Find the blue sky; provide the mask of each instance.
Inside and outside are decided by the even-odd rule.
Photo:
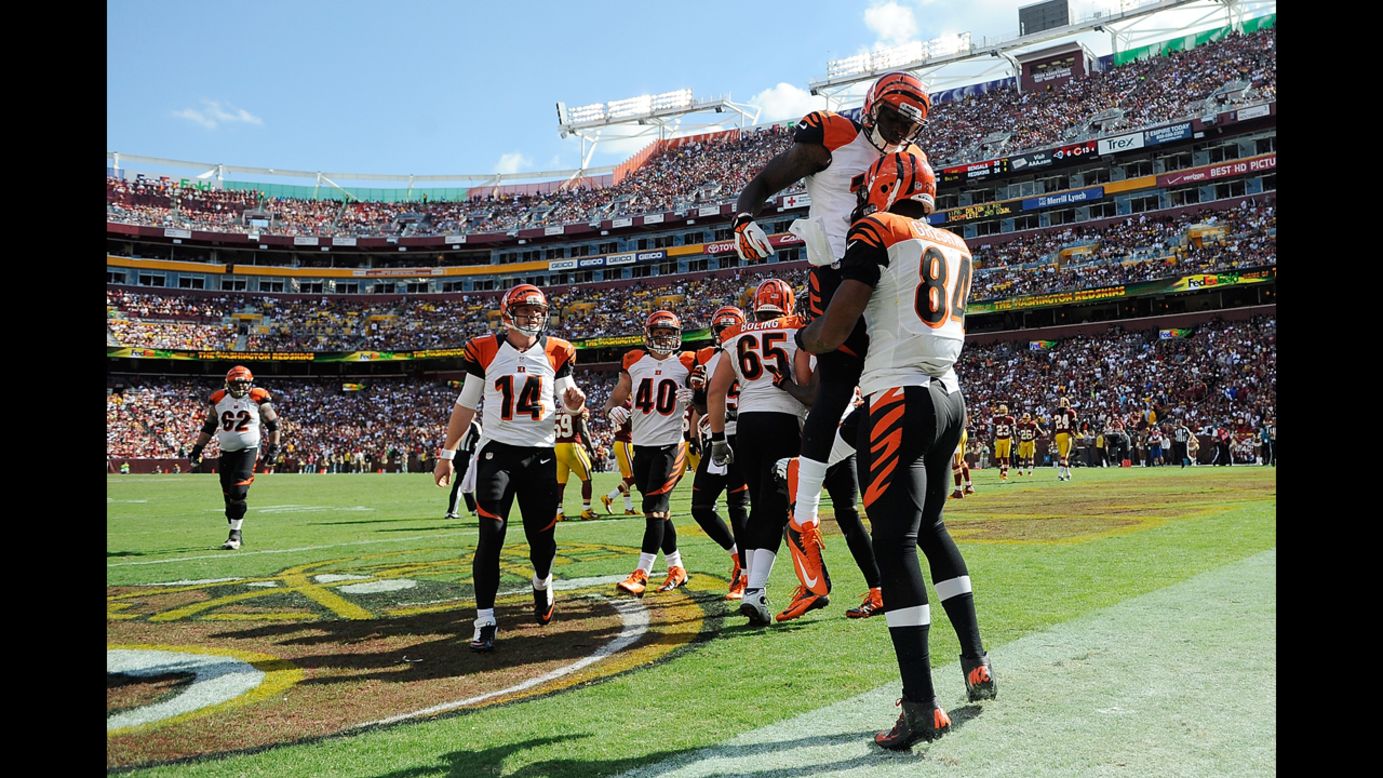
[[[574,106],[690,87],[698,99],[725,95],[761,106],[761,120],[794,119],[823,103],[807,94],[807,84],[824,77],[828,59],[964,31],[993,40],[1016,36],[1018,0],[860,0],[798,0],[789,4],[703,0],[683,3],[611,2],[379,2],[294,0],[219,3],[160,0],[107,0],[107,151],[257,167],[392,174],[442,174],[519,172],[574,168],[581,162],[579,141],[558,139],[555,101]],[[602,142],[591,165],[617,164],[652,137]],[[1073,15],[1118,8],[1121,0],[1071,0]],[[1108,37],[1094,34],[1085,42],[1098,54],[1109,53]]]

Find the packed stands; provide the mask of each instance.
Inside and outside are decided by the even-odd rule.
[[[1026,341],[967,346],[958,365],[972,427],[987,429],[988,417],[999,403],[1005,403],[1016,416],[1027,410],[1037,416],[1051,415],[1061,397],[1069,397],[1081,423],[1088,422],[1099,432],[1116,418],[1130,430],[1145,422],[1151,409],[1159,420],[1181,419],[1197,434],[1212,434],[1220,425],[1257,429],[1276,407],[1276,318],[1260,317],[1240,322],[1214,322],[1197,326],[1189,337],[1162,338],[1159,331],[1125,332],[1117,325],[1100,337],[1076,337],[1059,341],[1049,349],[1035,349]]]
[[[730,202],[765,162],[791,145],[791,131],[779,124],[696,142],[668,145],[617,185],[602,189],[570,188],[540,195],[484,196],[462,202],[373,202],[271,198],[257,192],[181,189],[172,181],[107,179],[108,221],[129,224],[216,230],[245,225],[241,214],[249,208],[267,214],[274,234],[366,237],[498,232],[648,212],[670,211],[700,204]],[[1014,86],[935,105],[924,129],[923,145],[935,167],[978,159],[978,141],[998,127],[1013,129],[1003,153],[1052,145],[1082,137],[1080,121],[1111,108],[1123,109],[1123,119],[1110,132],[1201,114],[1210,94],[1232,80],[1249,84],[1237,99],[1274,100],[1276,87],[1275,27],[1247,35],[1237,33],[1215,42],[1127,64],[1052,88],[1019,94]]]
[[[967,346],[957,367],[970,412],[970,425],[988,442],[987,417],[1001,401],[1017,413],[1051,414],[1060,397],[1070,397],[1082,423],[1102,432],[1116,419],[1130,431],[1146,426],[1150,410],[1158,423],[1184,419],[1195,433],[1209,435],[1224,425],[1241,436],[1274,416],[1276,401],[1276,320],[1266,316],[1238,322],[1211,322],[1175,337],[1161,338],[1159,331],[1125,332],[1116,325],[1100,336],[1072,337],[1040,350],[1023,341]],[[258,383],[270,391],[282,418],[286,456],[298,464],[354,462],[357,451],[377,462],[401,461],[436,451],[458,389],[446,383],[399,379],[358,379],[366,385],[359,392],[343,392],[341,379],[267,379]],[[108,457],[182,457],[193,443],[204,418],[206,396],[219,386],[209,380],[144,378],[107,395]],[[587,393],[596,450],[608,452],[612,438],[609,424],[598,411],[614,387],[615,373],[578,369],[577,381]],[[214,442],[206,455],[216,456]]]
[[[107,310],[113,310],[110,332],[119,345],[158,348],[235,348],[237,328],[228,318],[235,312],[250,312],[262,317],[246,328],[243,350],[286,351],[406,350],[455,347],[496,307],[497,292],[384,301],[351,294],[301,298],[267,295],[223,295],[212,297],[127,292],[113,288],[107,292]],[[976,246],[972,301],[1136,282],[1197,272],[1215,272],[1276,264],[1275,195],[1267,195],[1234,208],[1164,216],[1141,213],[1101,227],[1076,227],[1036,232],[1005,242]],[[727,302],[742,304],[751,288],[774,274],[797,284],[804,275],[802,268],[761,264],[719,275],[699,274],[650,277],[632,285],[568,287],[550,294],[554,312],[550,332],[570,339],[639,333],[647,314],[664,306],[679,314],[687,331],[704,328],[715,309]]]
[[[1144,281],[1194,272],[1216,272],[1276,264],[1275,195],[1257,201],[1243,200],[1238,208],[1166,217],[1141,213],[1104,227],[1040,232],[1004,243],[976,247],[973,253],[977,267],[971,291],[971,300],[982,300]],[[1057,256],[1062,249],[1081,249],[1064,259]],[[1204,228],[1195,237],[1190,234],[1192,227]]]

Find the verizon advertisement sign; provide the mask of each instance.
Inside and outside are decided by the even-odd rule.
[[[1209,165],[1158,176],[1157,183],[1158,187],[1204,182],[1243,175],[1274,171],[1276,166],[1276,153],[1244,159],[1222,164]]]

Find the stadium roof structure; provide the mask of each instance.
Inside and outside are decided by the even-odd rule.
[[[1113,54],[1148,41],[1184,33],[1211,24],[1241,25],[1245,19],[1276,9],[1276,0],[1147,0],[1138,4],[1131,0],[1122,0],[1119,12],[1096,12],[1070,24],[994,42],[983,38],[977,43],[968,32],[924,42],[915,42],[827,62],[827,78],[809,83],[811,94],[825,97],[830,109],[835,109],[886,71],[908,71],[917,74],[934,92],[983,80],[1019,76],[1020,66],[1013,53],[1038,45],[1091,32],[1109,34]],[[948,65],[988,63],[977,73],[972,69],[963,75],[945,74]],[[1168,11],[1199,12],[1199,16],[1190,22],[1179,18],[1175,26],[1168,26]]]
[[[349,185],[365,182],[398,185],[410,191],[416,186],[450,184],[470,184],[484,186],[495,186],[510,182],[527,182],[538,180],[574,179],[581,176],[600,175],[613,172],[616,166],[560,170],[537,171],[506,174],[491,173],[481,174],[389,174],[295,170],[179,160],[109,151],[106,156],[110,167],[117,171],[130,163],[155,166],[160,169],[187,170],[199,171],[190,177],[198,180],[223,182],[228,172],[315,182],[317,187],[328,187],[350,194]]]
[[[759,107],[734,102],[728,96],[710,99],[698,100],[693,97],[692,90],[686,88],[658,94],[646,94],[631,98],[571,107],[560,101],[556,103],[560,136],[564,139],[572,135],[582,140],[582,169],[586,168],[605,130],[617,126],[643,126],[649,128],[620,138],[638,137],[656,132],[659,140],[665,140],[670,128],[673,132],[681,129],[681,117],[708,113],[723,114],[728,111],[737,114],[739,126],[743,128],[747,118],[751,126],[756,123],[760,114]]]

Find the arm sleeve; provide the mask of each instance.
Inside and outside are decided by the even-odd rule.
[[[841,272],[842,278],[860,281],[872,287],[877,286],[881,273],[881,268],[887,266],[889,262],[885,239],[886,227],[869,216],[854,223],[847,237],[847,250],[841,262]]]
[[[461,391],[456,400],[456,404],[473,410],[477,408],[482,397],[484,388],[484,379],[468,371]]]

